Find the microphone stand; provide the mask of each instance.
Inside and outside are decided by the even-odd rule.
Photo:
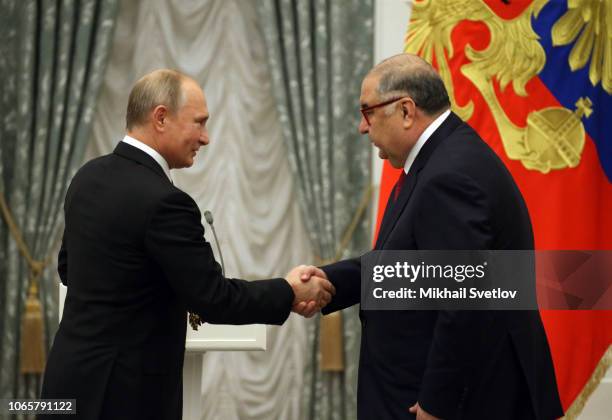
[[[206,210],[204,213],[205,219],[208,224],[211,228],[220,259],[222,271],[222,274],[225,278],[225,269],[224,262],[217,235],[213,223],[214,222],[212,214],[210,211]],[[199,326],[203,324],[204,322],[199,315],[189,312],[189,323],[193,330],[197,331]]]

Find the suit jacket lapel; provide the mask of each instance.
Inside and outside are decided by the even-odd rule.
[[[386,237],[386,227],[389,225],[388,220],[390,216],[391,210],[395,203],[393,202],[394,189],[392,189],[387,201],[385,208],[378,235],[376,241],[375,248],[373,249],[378,249],[383,237]]]
[[[439,144],[450,136],[455,129],[464,122],[452,112],[442,124],[431,136],[423,146],[415,160],[409,172],[396,202],[392,202],[391,195],[386,207],[378,237],[376,242],[375,249],[381,249],[395,226],[408,202],[417,183],[419,173],[425,165]]]
[[[139,149],[122,141],[120,141],[114,150],[114,154],[118,155],[133,161],[146,167],[150,169],[156,173],[161,176],[169,182],[171,182],[168,178],[161,166],[150,156],[146,153]]]
[[[375,249],[381,248],[391,231],[392,231],[415,187],[418,174],[412,168],[406,179],[398,197],[397,201],[393,202],[391,195],[387,204],[381,225],[381,227],[376,244]]]

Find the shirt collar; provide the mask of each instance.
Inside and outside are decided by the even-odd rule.
[[[415,144],[410,151],[407,157],[404,167],[404,171],[407,175],[410,169],[414,162],[419,152],[423,146],[426,142],[431,136],[440,126],[446,119],[450,114],[451,110],[447,110],[437,117],[423,132],[420,136]]]
[[[132,146],[137,148],[152,157],[160,166],[170,181],[172,182],[169,165],[162,155],[152,148],[144,143],[132,137],[125,135],[122,141]]]

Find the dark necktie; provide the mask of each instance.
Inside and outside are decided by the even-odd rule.
[[[393,202],[396,202],[399,196],[401,189],[406,177],[406,173],[405,173],[404,169],[402,169],[399,177],[395,185],[394,189]]]

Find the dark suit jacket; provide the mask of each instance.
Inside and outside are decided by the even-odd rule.
[[[358,413],[361,420],[414,418],[407,409],[418,400],[427,412],[446,419],[553,419],[562,415],[548,344],[538,311],[365,311],[361,310],[362,331],[358,394]],[[533,249],[533,236],[528,212],[521,195],[510,174],[496,155],[467,124],[451,113],[421,149],[395,203],[388,203],[375,248],[379,250],[432,250],[473,249],[510,250]],[[323,268],[338,292],[324,313],[344,308],[360,301],[360,259],[339,262]]]
[[[77,416],[66,416],[71,419],[180,419],[182,415],[182,371],[186,333],[186,310],[194,311],[209,323],[238,324],[262,323],[281,324],[288,318],[294,296],[291,288],[284,278],[250,282],[224,278],[208,243],[204,239],[200,213],[194,200],[172,184],[152,157],[122,141],[112,154],[91,161],[82,167],[72,180],[65,201],[65,231],[59,258],[59,274],[68,290],[62,319],[48,359],[42,393],[42,398],[76,398]]]

